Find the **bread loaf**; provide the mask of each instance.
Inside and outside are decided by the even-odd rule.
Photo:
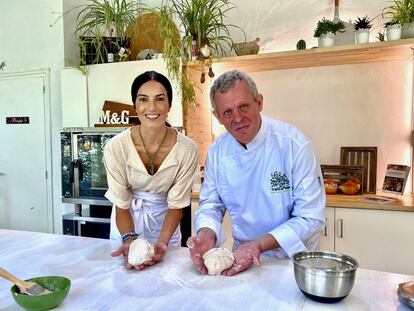
[[[341,185],[339,187],[342,193],[349,195],[353,195],[358,193],[361,187],[360,180],[358,179],[350,179],[352,180],[348,180]]]
[[[338,191],[338,183],[331,179],[324,179],[325,191],[326,194],[336,194]]]

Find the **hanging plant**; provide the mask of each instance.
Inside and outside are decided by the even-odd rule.
[[[194,87],[187,78],[185,72],[182,74],[180,70],[180,63],[185,63],[194,56],[198,57],[199,51],[208,50],[208,56],[199,55],[199,57],[203,62],[210,59],[214,56],[225,55],[232,49],[233,42],[230,36],[229,28],[234,28],[239,29],[244,32],[238,26],[224,23],[224,19],[227,13],[236,7],[229,0],[167,0],[162,3],[160,7],[144,7],[143,13],[153,13],[159,16],[160,24],[160,33],[164,40],[164,49],[163,54],[169,75],[178,81],[181,86],[183,109],[186,110],[187,108],[196,104],[195,93]],[[183,29],[179,37],[176,36],[177,27],[173,19],[177,19],[179,28]],[[209,76],[215,75],[210,68]],[[196,45],[192,46],[195,40]]]

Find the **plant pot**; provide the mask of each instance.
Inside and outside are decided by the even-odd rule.
[[[116,62],[120,61],[121,56],[123,56],[119,54],[121,48],[128,49],[129,49],[130,45],[131,38],[129,37],[103,37],[105,49],[104,52],[104,56],[105,62],[109,62],[107,58],[108,53],[109,54],[113,54],[114,56],[114,61]]]
[[[360,44],[369,43],[369,39],[370,29],[358,29],[355,33],[355,40],[356,44]]]
[[[108,62],[108,54],[114,54],[114,61],[119,61],[121,56],[117,55],[121,48],[129,49],[130,43],[130,37],[80,37],[80,46],[81,64],[84,65],[103,63]]]
[[[401,38],[414,38],[414,23],[410,23],[408,24],[402,25],[401,36]]]
[[[387,36],[387,41],[397,40],[401,39],[401,36],[402,28],[400,24],[393,24],[395,25],[391,25],[387,26],[386,30]]]
[[[104,42],[102,37],[82,36],[79,39],[80,57],[81,61],[80,64],[83,65],[95,64],[100,63],[104,63],[106,59],[106,55],[104,46]]]
[[[323,34],[319,37],[318,38],[318,47],[332,47],[334,44],[334,39],[335,35],[331,32],[327,32],[329,33]]]
[[[260,39],[258,38],[255,39],[255,40],[247,42],[235,43],[233,43],[233,48],[238,56],[258,54],[260,47],[257,43],[258,43]]]

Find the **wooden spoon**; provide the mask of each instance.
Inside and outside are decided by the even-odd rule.
[[[49,290],[38,284],[34,282],[28,281],[24,281],[16,277],[7,271],[2,268],[0,268],[0,276],[13,283],[19,288],[21,294],[24,294],[32,296],[37,296],[44,295],[52,293],[53,292]]]

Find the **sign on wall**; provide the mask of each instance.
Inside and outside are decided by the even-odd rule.
[[[6,117],[6,124],[29,124],[29,117],[27,116],[23,116],[19,117]]]

